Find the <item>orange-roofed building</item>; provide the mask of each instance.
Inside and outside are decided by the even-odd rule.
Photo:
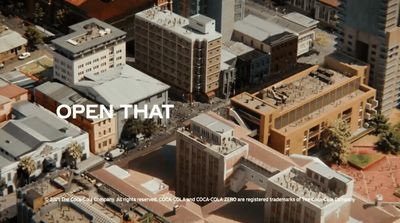
[[[12,84],[1,87],[0,88],[0,95],[10,99],[12,102],[13,103],[21,101],[27,101],[28,99],[28,90],[25,89],[13,84]]]

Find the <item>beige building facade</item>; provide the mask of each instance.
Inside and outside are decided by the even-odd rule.
[[[375,97],[375,90],[365,84],[368,69],[368,65],[353,65],[358,62],[343,55],[337,54],[327,58],[326,69],[315,65],[267,88],[253,94],[243,93],[231,98],[231,108],[229,112],[232,118],[253,131],[253,136],[263,143],[284,154],[301,154],[308,155],[317,152],[317,144],[323,130],[329,126],[333,121],[340,118],[345,120],[348,124],[352,133],[356,134],[367,126],[366,122],[376,113],[375,108],[377,104]]]
[[[219,87],[219,83],[221,48],[221,34],[215,31],[215,20],[209,18],[198,14],[187,19],[169,11],[163,11],[156,8],[152,8],[136,14],[135,23],[136,36],[135,37],[135,47],[136,67],[151,76],[172,86],[174,91],[187,100],[192,100],[196,97],[203,98],[210,101],[215,95]]]

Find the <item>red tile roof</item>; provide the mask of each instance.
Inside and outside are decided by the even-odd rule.
[[[325,4],[336,8],[337,7],[339,6],[339,0],[318,0],[321,2]]]
[[[25,89],[13,84],[11,84],[0,88],[0,95],[4,96],[8,98],[12,99],[23,94],[27,93],[29,91]]]
[[[108,21],[114,21],[124,16],[138,12],[153,6],[153,0],[115,0],[108,3],[101,0],[64,0],[74,6],[85,12],[87,16],[96,18],[101,20]]]

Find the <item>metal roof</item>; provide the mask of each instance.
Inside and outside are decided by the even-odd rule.
[[[299,25],[281,17],[277,16],[273,16],[265,17],[268,19],[262,19],[253,15],[249,15],[242,20],[235,22],[234,26],[234,30],[245,34],[251,36],[251,37],[260,41],[264,41],[269,38],[273,36],[287,32],[297,34],[301,32],[305,29],[303,26]]]
[[[67,105],[70,106],[78,104],[86,106],[87,105],[97,105],[97,103],[90,100],[82,96],[77,92],[73,89],[67,86],[57,82],[47,82],[37,87],[36,86],[35,91],[39,91],[59,104]],[[91,114],[91,115],[95,115],[99,114],[99,109],[95,109]],[[82,114],[80,115],[86,118],[87,114],[86,112]],[[98,120],[100,119],[95,119]]]
[[[27,44],[27,40],[24,38],[18,33],[12,30],[8,30],[0,33],[0,53],[2,53],[18,47],[23,45]]]
[[[8,121],[0,130],[0,147],[3,158],[15,160],[19,159],[19,157],[35,149],[44,143],[44,142],[55,141],[68,137],[74,137],[81,134],[81,130],[77,127],[59,118],[52,113],[40,107],[29,102],[19,102],[14,105],[14,112],[16,119]]]
[[[309,169],[314,172],[317,173],[327,179],[330,179],[335,178],[342,182],[347,183],[351,181],[352,180],[351,178],[333,170],[324,164],[319,162],[312,162],[305,167],[308,169]]]
[[[163,92],[169,89],[169,85],[162,82],[128,65],[124,65],[124,66],[110,70],[98,75],[87,75],[85,80],[83,80],[75,84],[74,88],[81,92],[86,96],[93,100],[105,105],[113,105],[115,109],[120,109],[120,105],[135,104],[149,97]]]
[[[282,17],[292,22],[296,23],[300,25],[308,28],[317,26],[318,23],[320,23],[316,20],[301,14],[296,12],[290,12]]]
[[[229,126],[222,122],[207,114],[203,113],[191,119],[192,122],[197,123],[207,128],[216,133],[222,134],[229,131],[231,131],[234,129],[230,126]]]

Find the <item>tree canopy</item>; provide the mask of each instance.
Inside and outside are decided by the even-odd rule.
[[[326,153],[326,157],[327,161],[338,164],[347,163],[347,157],[350,151],[350,145],[349,141],[351,134],[349,127],[347,123],[341,119],[338,119],[332,123],[329,127],[322,132],[321,139],[319,145],[320,149],[324,150]]]

